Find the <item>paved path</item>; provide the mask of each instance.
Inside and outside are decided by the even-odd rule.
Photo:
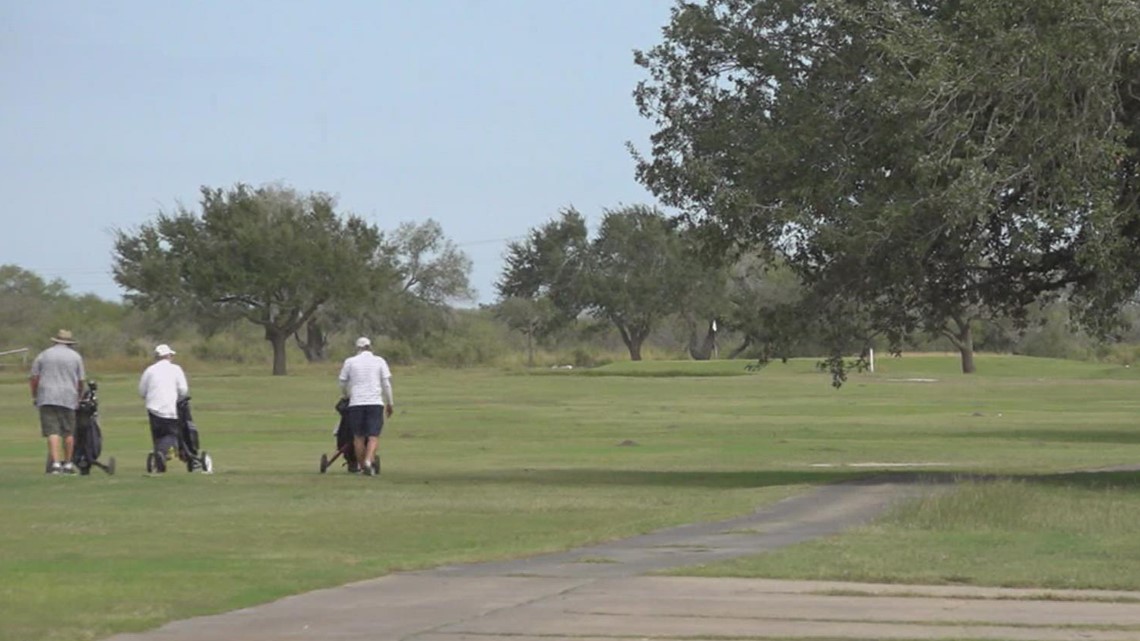
[[[110,641],[366,641],[613,641],[633,639],[676,640],[840,639],[1039,640],[1140,641],[1140,593],[1049,591],[652,576],[653,571],[753,554],[836,532],[870,520],[895,501],[931,490],[933,486],[902,482],[868,481],[828,486],[733,520],[679,527],[629,539],[570,551],[499,563],[448,566],[421,572],[405,573],[290,597],[273,603],[219,615],[174,622],[148,633],[113,636]]]

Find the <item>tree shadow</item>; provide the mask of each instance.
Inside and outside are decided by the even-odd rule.
[[[1014,479],[1054,486],[1078,487],[1084,489],[1140,489],[1140,469],[1124,469],[1120,470],[1083,471],[1026,477],[1014,477]]]
[[[887,483],[927,485],[950,485],[969,482],[988,482],[1009,481],[1090,489],[1140,489],[1140,465],[1128,468],[1037,474],[985,474],[968,471],[809,470],[703,471],[618,470],[594,468],[517,468],[498,471],[441,473],[403,476],[397,483],[411,483],[500,484],[568,487],[613,486],[618,487],[645,486],[720,489],[744,489],[800,485],[817,486],[840,484],[873,485]]]
[[[891,473],[870,477],[861,481],[865,483],[874,482],[883,482],[937,485],[951,485],[963,483],[1021,482],[1056,487],[1074,487],[1084,489],[1140,489],[1140,465],[1107,469],[1036,474],[1000,474],[959,471],[902,473]]]
[[[824,485],[845,482],[857,482],[874,475],[864,470],[778,471],[767,470],[745,471],[706,471],[689,470],[675,471],[606,469],[596,468],[515,468],[487,472],[464,471],[437,473],[404,477],[410,482],[486,483],[517,484],[548,486],[663,486],[667,487],[740,489],[798,485]]]
[[[1140,430],[1076,430],[1016,429],[1005,431],[976,431],[972,430],[954,433],[947,435],[956,438],[990,438],[1012,440],[1067,442],[1134,444],[1140,444]]]

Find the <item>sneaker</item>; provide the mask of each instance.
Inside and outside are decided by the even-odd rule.
[[[75,474],[77,471],[75,467],[72,462],[68,461],[63,464],[61,470],[62,474]]]
[[[61,474],[62,470],[61,464],[58,462],[53,462],[50,467],[48,473],[56,475]]]
[[[371,464],[365,464],[361,468],[365,476],[373,476],[375,473]]]

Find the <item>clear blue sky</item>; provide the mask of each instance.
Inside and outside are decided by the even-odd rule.
[[[482,303],[492,300],[506,242],[553,217],[561,206],[573,205],[595,223],[603,207],[654,201],[636,181],[626,140],[645,150],[651,124],[638,115],[630,94],[644,73],[632,63],[632,50],[657,44],[673,3],[661,0],[0,0],[0,192],[3,196],[0,260],[67,282],[73,291],[117,300],[122,293],[110,277],[112,229],[131,229],[179,203],[196,207],[198,187],[283,182],[302,191],[325,191],[338,195],[342,207],[390,231],[401,222],[434,218],[474,261],[472,281]]]

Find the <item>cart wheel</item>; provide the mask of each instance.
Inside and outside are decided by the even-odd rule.
[[[320,473],[324,474],[329,466],[329,462],[327,454],[322,454],[320,458]]]
[[[108,475],[114,475],[116,467],[116,460],[114,457],[110,457],[104,469]]]
[[[157,456],[154,452],[150,452],[147,456],[146,463],[146,470],[148,474],[154,472],[156,467]]]
[[[379,475],[381,470],[380,465],[380,459],[378,454],[376,454],[373,459],[372,464],[375,475]]]
[[[47,455],[45,461],[45,473],[50,473],[51,471],[51,459],[50,455]]]
[[[80,475],[82,476],[89,475],[92,467],[88,464],[77,466]]]
[[[201,470],[203,474],[212,474],[213,470],[212,459],[208,453],[203,452],[201,456]]]

